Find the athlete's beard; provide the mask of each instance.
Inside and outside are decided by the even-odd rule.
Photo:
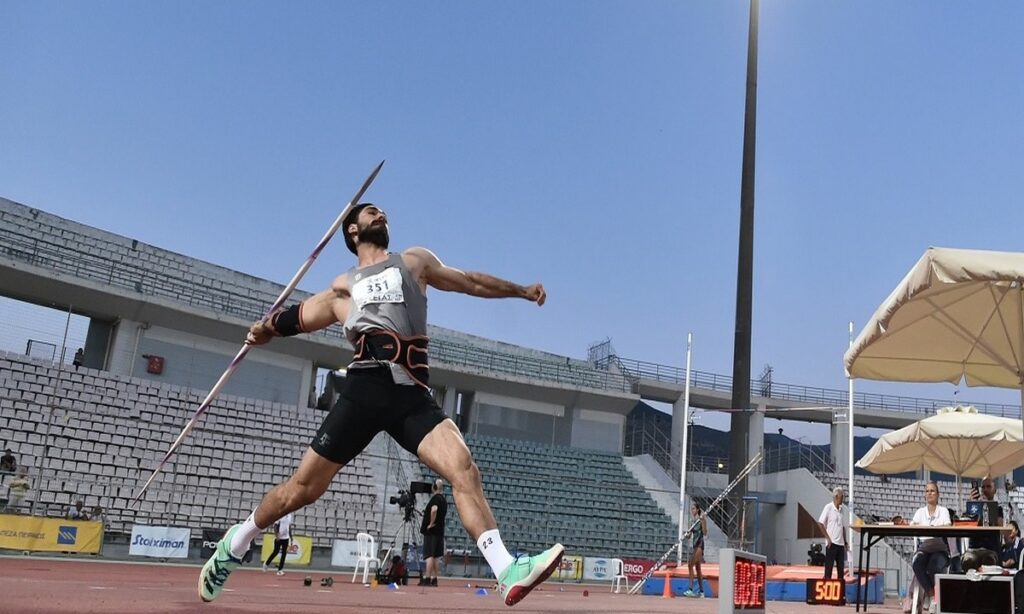
[[[386,223],[372,223],[359,229],[358,238],[359,243],[368,243],[379,247],[386,250],[389,245],[389,235],[388,228]]]

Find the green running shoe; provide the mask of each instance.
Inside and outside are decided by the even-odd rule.
[[[206,602],[213,601],[220,593],[230,573],[243,562],[232,555],[229,548],[233,535],[240,529],[241,525],[237,524],[228,529],[223,538],[218,542],[214,553],[202,568],[198,585],[200,598]]]
[[[692,590],[692,589],[689,588],[681,594],[685,597],[696,597],[697,593]]]
[[[556,544],[552,548],[534,557],[519,557],[503,571],[498,579],[498,589],[507,606],[513,606],[525,597],[531,590],[549,577],[558,566],[564,553],[564,547],[560,544]]]

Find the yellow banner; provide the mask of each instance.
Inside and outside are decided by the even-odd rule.
[[[307,566],[311,563],[312,542],[312,538],[307,536],[293,535],[288,547],[288,554],[285,564],[288,565]],[[265,562],[274,551],[274,542],[276,538],[275,534],[271,533],[265,533],[263,537],[261,549],[261,560]],[[279,560],[280,554],[272,561],[272,566],[276,565]]]
[[[553,574],[556,579],[565,580],[580,580],[583,575],[583,556],[565,555],[562,559],[558,568]]]
[[[89,553],[98,553],[101,547],[103,532],[103,523],[98,521],[77,521],[35,516],[15,515],[0,515],[0,548],[27,551],[43,551]]]

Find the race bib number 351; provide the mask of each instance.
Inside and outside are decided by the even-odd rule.
[[[363,278],[354,284],[351,291],[352,299],[358,310],[362,311],[367,304],[392,303],[402,303],[404,299],[402,284],[402,276],[400,270],[394,266],[374,275]]]

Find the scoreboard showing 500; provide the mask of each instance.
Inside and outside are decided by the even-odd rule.
[[[845,605],[845,581],[838,579],[808,579],[806,587],[807,593],[806,603],[814,605]]]
[[[719,614],[753,614],[765,612],[766,575],[766,560],[764,556],[733,549],[721,549],[719,555],[720,581]]]

